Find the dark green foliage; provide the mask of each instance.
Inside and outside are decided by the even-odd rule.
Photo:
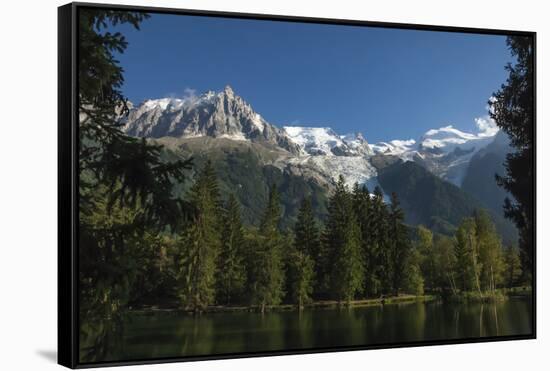
[[[353,188],[352,197],[353,208],[357,219],[361,235],[361,250],[364,267],[364,292],[366,296],[374,296],[377,292],[379,286],[377,260],[377,249],[375,231],[376,226],[373,214],[374,209],[373,204],[376,201],[371,201],[370,193],[366,185],[360,186],[356,183]]]
[[[284,282],[283,251],[284,240],[279,230],[279,226],[281,215],[281,210],[278,191],[275,186],[272,186],[269,197],[268,203],[261,221],[259,231],[253,245],[253,249],[250,270],[251,275],[250,280],[250,292],[252,304],[259,306],[262,312],[265,310],[266,306],[277,305],[282,299],[284,292],[283,288]]]
[[[215,295],[215,276],[216,262],[220,247],[220,200],[216,178],[211,165],[207,163],[198,177],[190,192],[190,200],[194,210],[194,214],[191,221],[178,241],[179,252],[176,264],[178,286],[177,290],[183,307],[195,311],[200,311],[213,303]]]
[[[221,249],[218,261],[217,273],[218,303],[225,304],[235,303],[237,299],[242,297],[246,281],[245,253],[244,249],[245,245],[244,232],[240,214],[240,207],[234,195],[231,194],[224,212],[221,239]]]
[[[143,139],[130,137],[121,132],[116,118],[127,113],[126,99],[120,91],[123,81],[123,70],[113,56],[114,52],[123,53],[127,46],[124,35],[102,31],[108,24],[129,23],[137,28],[143,19],[149,17],[143,13],[88,10],[82,10],[80,14],[79,33],[80,40],[79,57],[79,100],[80,128],[79,166],[81,171],[80,194],[80,206],[84,213],[92,207],[91,194],[96,192],[99,182],[106,185],[109,211],[115,206],[136,208],[139,204],[143,211],[140,217],[159,228],[177,224],[185,210],[182,203],[172,197],[170,177],[184,183],[184,170],[190,169],[190,161],[186,159],[169,163],[161,162],[160,157],[161,146],[148,143]]]
[[[161,161],[161,147],[126,135],[121,132],[117,118],[128,112],[126,101],[120,90],[123,83],[123,71],[112,53],[123,53],[127,46],[124,36],[103,31],[108,24],[128,23],[136,28],[148,16],[144,13],[81,9],[79,19],[79,58],[78,62],[79,84],[79,146],[78,150],[79,170],[79,303],[81,327],[81,341],[91,346],[83,347],[79,358],[83,361],[100,357],[108,349],[110,328],[120,329],[124,310],[131,304],[139,300],[137,290],[144,289],[143,301],[151,300],[150,296],[162,291],[171,285],[168,279],[152,283],[148,276],[156,277],[160,276],[163,242],[157,235],[161,230],[178,229],[187,212],[186,204],[172,195],[172,178],[184,183],[184,173],[190,166],[190,160]]]
[[[533,216],[534,200],[533,196],[534,126],[534,67],[532,38],[523,36],[508,36],[507,43],[509,48],[516,61],[516,65],[508,64],[506,68],[509,74],[507,81],[494,95],[494,99],[489,102],[491,106],[491,117],[508,136],[515,151],[507,155],[505,164],[506,174],[502,176],[497,176],[497,183],[513,196],[505,200],[504,207],[506,217],[513,221],[520,232],[520,238],[519,245],[524,273],[528,274],[532,273],[533,263]]]
[[[521,267],[520,253],[518,248],[513,246],[508,246],[504,251],[504,258],[505,270],[503,274],[504,278],[504,283],[508,288],[512,288],[521,284],[520,279],[522,274]]]
[[[320,243],[319,230],[313,212],[310,199],[306,197],[302,202],[294,230],[294,248],[290,255],[289,264],[289,282],[291,289],[292,299],[300,306],[311,299],[315,278],[315,274],[318,270],[317,263],[320,256]]]
[[[327,191],[314,181],[270,165],[265,165],[262,161],[263,152],[265,149],[257,147],[246,148],[245,146],[234,148],[221,142],[209,149],[207,154],[200,151],[198,144],[208,145],[199,141],[198,137],[196,145],[185,142],[176,151],[172,151],[176,158],[193,156],[195,165],[199,167],[209,159],[218,176],[220,191],[222,195],[233,193],[241,206],[243,223],[247,225],[253,225],[258,226],[264,211],[264,206],[268,201],[270,185],[276,184],[279,191],[282,211],[281,228],[293,228],[297,217],[302,199],[306,194],[311,199],[312,209],[316,218],[321,221],[326,218]],[[185,191],[185,186],[176,185],[182,195]]]
[[[384,196],[381,189],[377,186],[374,190],[374,196],[371,201],[371,205],[368,227],[368,238],[365,255],[366,255],[366,272],[367,276],[366,285],[366,291],[368,296],[374,296],[390,292],[392,276],[390,258],[390,230],[388,210],[384,201]]]
[[[481,293],[479,278],[481,267],[478,258],[478,242],[476,238],[476,224],[474,218],[469,217],[463,220],[456,232],[455,252],[456,260],[456,270],[457,282],[461,291],[470,291],[475,290]]]
[[[325,230],[324,243],[326,272],[330,277],[329,289],[332,297],[340,301],[351,301],[362,288],[364,277],[364,268],[361,250],[361,233],[357,219],[353,209],[352,198],[345,184],[344,178],[340,176],[337,183],[335,191],[329,201],[329,214]]]
[[[175,246],[175,241],[167,236],[161,236],[157,234],[146,233],[142,238],[144,249],[140,266],[136,268],[139,273],[131,288],[130,294],[129,307],[152,306],[156,306],[160,305],[167,306],[172,305],[179,301],[173,289],[176,285],[173,272],[173,254]]]
[[[295,237],[294,245],[297,250],[302,252],[317,260],[320,253],[320,243],[319,230],[317,224],[309,198],[305,198],[302,202],[294,229]]]
[[[288,279],[288,283],[290,288],[291,300],[301,308],[305,304],[311,301],[311,297],[313,292],[315,271],[314,268],[314,261],[309,254],[305,253],[303,250],[299,250],[295,247],[293,247],[290,252],[289,256]]]
[[[410,238],[408,235],[408,230],[404,224],[404,214],[400,206],[396,193],[392,193],[389,214],[389,247],[390,263],[389,267],[390,271],[392,288],[394,295],[398,295],[399,289],[403,286],[405,275],[406,264],[409,259],[410,247]],[[414,260],[409,263],[411,270],[419,270],[418,266],[412,267],[413,264],[418,265],[419,261]],[[419,285],[418,279],[415,279],[415,285]]]
[[[80,26],[80,145],[79,149],[80,185],[79,273],[81,338],[83,345],[82,361],[100,356],[112,340],[105,336],[122,323],[121,318],[126,309],[148,305],[177,306],[199,312],[214,304],[231,305],[253,304],[261,309],[281,303],[285,297],[301,306],[312,300],[330,298],[345,302],[360,298],[405,293],[421,295],[424,291],[495,290],[499,285],[520,283],[517,251],[509,248],[504,253],[490,217],[483,213],[472,214],[480,204],[459,189],[437,178],[413,163],[396,163],[380,170],[380,183],[392,195],[389,207],[380,188],[375,188],[372,195],[357,184],[350,193],[341,176],[327,205],[327,191],[314,181],[270,165],[273,153],[252,144],[201,149],[209,140],[197,140],[199,150],[187,141],[173,139],[170,146],[162,139],[150,141],[128,137],[120,131],[119,118],[127,112],[126,101],[120,91],[124,73],[112,55],[124,51],[126,43],[122,35],[102,32],[106,24],[127,22],[137,27],[145,17],[142,13],[83,11]],[[518,198],[518,205],[508,205],[507,212],[524,232],[528,229],[527,212]],[[513,195],[518,190],[514,169],[520,162],[508,157],[508,178],[501,181]],[[456,235],[454,240],[419,227],[415,241],[406,224],[424,223],[433,230]],[[186,172],[190,167],[190,154],[196,156],[197,171],[190,182]],[[522,257],[526,258],[526,235],[522,234]],[[517,146],[523,134],[514,132],[517,138],[513,143]],[[506,107],[496,107],[495,114],[502,114]],[[224,201],[221,195],[232,195]],[[286,230],[294,228],[294,236]]]

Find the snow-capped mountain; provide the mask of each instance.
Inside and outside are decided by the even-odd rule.
[[[173,98],[151,99],[132,107],[128,116],[122,119],[124,131],[131,136],[158,138],[171,137],[186,139],[200,137],[224,138],[236,141],[246,141],[266,145],[271,148],[283,149],[287,154],[278,163],[288,164],[305,173],[310,174],[314,173],[325,178],[335,180],[341,173],[347,180],[348,185],[358,182],[373,186],[377,184],[377,169],[372,165],[371,156],[390,156],[397,157],[404,161],[413,161],[423,166],[434,174],[460,187],[470,161],[478,151],[491,143],[499,130],[489,117],[475,119],[479,130],[476,134],[463,132],[450,125],[428,131],[418,139],[398,140],[369,144],[361,133],[341,135],[328,127],[285,126],[280,128],[268,122],[227,85],[224,90],[219,92],[209,91],[199,96],[192,95],[184,98]]]
[[[131,109],[129,115],[123,119],[123,130],[128,134],[133,136],[154,138],[167,137],[191,138],[204,136],[262,143],[280,147],[297,155],[300,151],[299,146],[290,139],[282,129],[270,124],[254,111],[251,106],[235,93],[230,86],[226,86],[224,90],[220,92],[209,91],[197,97],[190,97],[182,99],[174,98],[167,98],[147,100]]]
[[[344,156],[365,156],[373,154],[372,150],[366,140],[361,133],[350,134],[341,136],[328,127],[308,127],[285,126],[284,129],[287,134],[293,141],[301,146],[305,152],[311,155]]]
[[[377,154],[397,156],[404,160],[408,161],[412,160],[413,156],[416,152],[416,142],[413,138],[408,140],[392,140],[388,142],[379,142],[375,144],[371,145],[373,152]]]
[[[460,187],[469,163],[472,157],[481,149],[492,143],[499,130],[489,117],[475,119],[479,132],[475,134],[463,132],[450,125],[436,129],[429,130],[417,140],[396,140],[378,143],[372,146],[375,153],[397,156],[405,161],[414,161],[422,165],[436,175]]]
[[[309,173],[315,172],[335,182],[340,174],[344,176],[347,185],[351,187],[356,183],[367,185],[372,190],[377,184],[377,171],[367,158],[375,153],[361,133],[339,135],[330,128],[326,127],[307,127],[285,126],[284,130],[294,142],[300,145],[303,151],[302,155],[288,160],[290,165],[302,170],[307,169]]]
[[[469,164],[473,156],[481,149],[493,142],[495,136],[498,131],[493,129],[475,134],[467,133],[461,131],[449,125],[438,129],[433,129],[426,132],[419,141],[417,155],[414,159],[436,175],[449,181],[457,186],[461,186]]]
[[[490,133],[484,132],[477,134],[465,133],[450,125],[437,129],[433,129],[426,132],[422,137],[419,144],[421,150],[437,153],[449,153],[454,151],[457,149],[463,151],[477,150],[489,144],[492,140],[497,131],[491,131]]]

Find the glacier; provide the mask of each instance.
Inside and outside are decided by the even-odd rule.
[[[269,147],[282,149],[286,153],[279,162],[311,170],[333,181],[341,174],[345,177],[347,185],[351,187],[354,183],[365,184],[372,190],[377,184],[377,170],[371,163],[372,156],[393,156],[405,161],[415,161],[436,175],[460,187],[471,158],[479,151],[491,143],[498,132],[498,127],[489,116],[474,118],[478,133],[468,133],[449,125],[427,131],[417,139],[396,139],[369,144],[361,132],[341,135],[328,126],[277,126],[270,123],[253,110],[252,106],[234,92],[230,86],[226,86],[221,92],[208,91],[198,96],[194,94],[180,98],[149,99],[136,106],[131,105],[129,116],[120,119],[123,131],[132,136],[156,138],[167,136],[182,138],[193,138],[205,136],[258,143]]]

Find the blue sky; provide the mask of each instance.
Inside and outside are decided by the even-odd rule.
[[[489,97],[506,80],[505,63],[512,61],[502,36],[392,29],[198,17],[155,14],[143,23],[140,32],[123,25],[116,28],[126,35],[129,46],[125,53],[117,56],[125,71],[124,93],[136,104],[145,99],[185,95],[190,88],[199,94],[207,90],[220,90],[228,84],[266,119],[275,125],[330,126],[339,133],[362,132],[370,142],[395,139],[417,138],[427,130],[451,124],[464,131],[476,132],[474,118],[486,115],[486,104]]]

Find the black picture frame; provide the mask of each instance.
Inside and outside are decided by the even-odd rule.
[[[80,368],[146,364],[268,356],[392,348],[502,341],[536,339],[536,170],[533,176],[532,188],[533,200],[533,241],[535,241],[533,263],[533,277],[532,334],[522,335],[412,342],[308,349],[291,349],[280,351],[273,351],[201,356],[177,357],[124,361],[89,363],[80,363],[78,355],[79,330],[78,325],[78,160],[78,78],[78,29],[77,24],[79,8],[91,8],[117,10],[127,10],[150,13],[276,21],[339,25],[370,26],[402,29],[497,35],[518,35],[532,38],[534,49],[534,82],[533,86],[534,108],[534,128],[533,169],[536,169],[536,32],[474,28],[438,26],[417,24],[376,22],[368,21],[260,14],[137,6],[85,3],[77,2],[58,7],[58,320],[58,363],[69,368]]]

